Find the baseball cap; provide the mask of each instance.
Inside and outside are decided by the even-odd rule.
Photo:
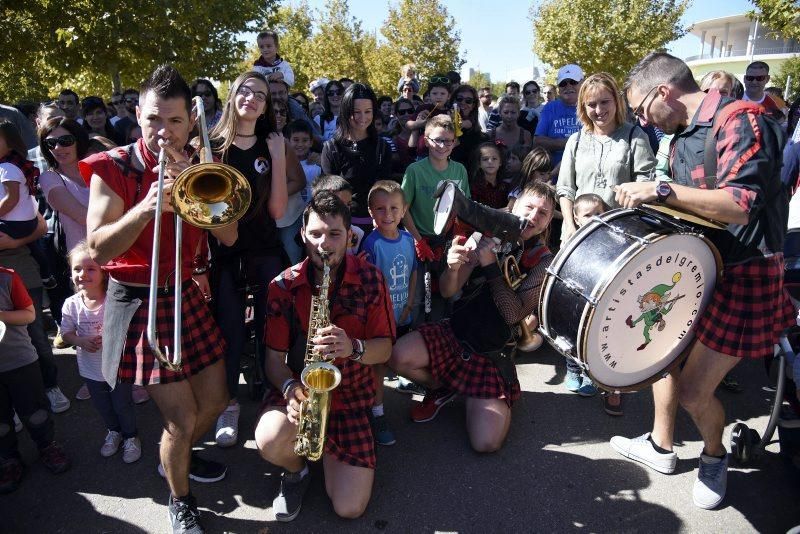
[[[317,89],[321,87],[323,88],[327,85],[329,81],[328,79],[323,77],[324,78],[319,78],[312,81],[309,86],[309,90],[312,92]]]
[[[584,74],[581,68],[574,64],[569,64],[562,67],[558,70],[557,79],[557,84],[560,84],[563,80],[570,79],[578,82],[584,80]]]

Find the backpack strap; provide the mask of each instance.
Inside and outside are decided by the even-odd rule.
[[[633,178],[634,174],[634,152],[632,144],[632,140],[635,132],[637,128],[640,128],[638,124],[634,124],[629,133],[627,138],[629,149],[629,176],[632,182],[634,180]]]
[[[138,200],[139,196],[141,192],[142,182],[144,172],[138,169],[132,165],[134,144],[131,144],[126,147],[125,152],[121,153],[117,151],[109,151],[108,154],[126,178],[133,176],[136,181],[136,193],[134,199],[135,204]]]
[[[731,116],[746,110],[751,111],[759,115],[763,114],[763,108],[759,105],[752,102],[741,100],[737,100],[721,105],[718,109],[712,122],[711,131],[707,133],[704,151],[704,172],[707,189],[711,190],[716,188],[718,156],[716,150],[716,142],[719,131],[727,122]]]

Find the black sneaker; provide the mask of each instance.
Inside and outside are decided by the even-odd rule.
[[[200,517],[200,513],[197,508],[196,501],[193,496],[190,494],[180,500],[176,500],[169,496],[168,511],[173,534],[202,534],[205,532],[199,521]]]
[[[192,452],[191,458],[189,478],[197,482],[204,483],[212,483],[224,479],[227,473],[227,467],[222,463],[201,458],[196,452]],[[163,466],[159,463],[158,468],[158,472],[161,477],[165,477]]]
[[[295,519],[300,512],[303,498],[306,491],[309,485],[310,477],[309,473],[301,477],[299,473],[288,473],[284,472],[282,476],[279,493],[273,502],[273,510],[277,521],[282,522],[289,522]]]

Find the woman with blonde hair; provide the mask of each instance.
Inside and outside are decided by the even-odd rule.
[[[641,128],[626,122],[627,109],[617,85],[613,78],[607,73],[599,73],[586,78],[580,86],[577,103],[577,115],[583,127],[570,136],[565,147],[557,184],[557,193],[563,217],[561,240],[565,243],[577,230],[573,207],[576,197],[591,193],[598,195],[611,208],[619,207],[615,200],[615,186],[649,176],[655,165],[655,159],[646,134]],[[579,366],[567,358],[567,372],[565,384],[568,390],[584,396],[594,396],[596,388],[588,376],[584,376]],[[621,415],[621,398],[606,397],[606,410],[609,414]]]
[[[723,70],[716,70],[708,73],[701,79],[700,88],[702,91],[707,92],[711,89],[717,89],[722,96],[732,96],[733,88],[735,84],[735,78],[733,74]]]

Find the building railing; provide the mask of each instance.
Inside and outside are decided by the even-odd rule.
[[[718,49],[713,52],[708,52],[701,55],[696,55],[685,58],[685,62],[706,59],[738,58],[749,56],[747,48],[741,48],[737,49],[732,49],[729,53],[726,49],[721,56]],[[787,46],[762,47],[756,46],[753,55],[759,56],[763,55],[782,54],[800,53],[800,44],[792,44]]]

